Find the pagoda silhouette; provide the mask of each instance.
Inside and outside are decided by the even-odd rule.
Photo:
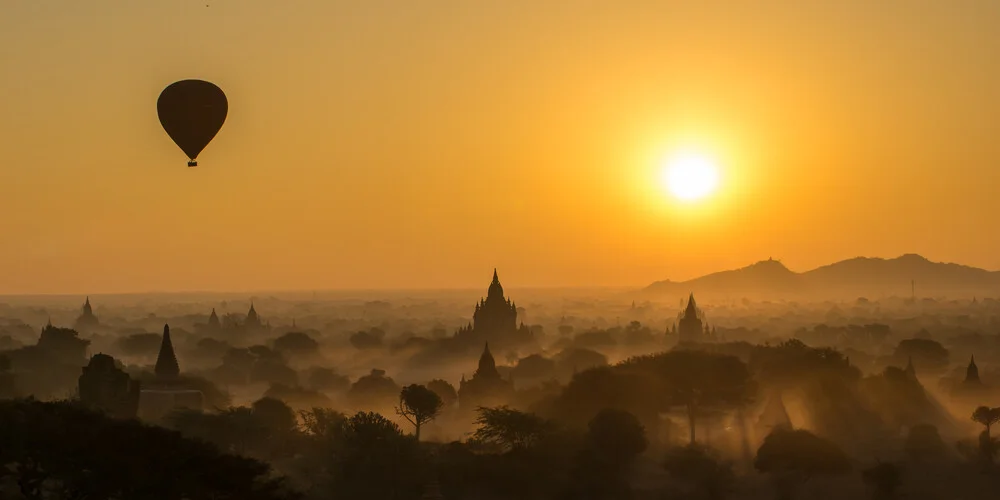
[[[518,326],[517,319],[518,314],[516,304],[510,299],[506,297],[495,268],[493,277],[488,289],[487,296],[481,299],[476,305],[471,322],[457,330],[455,338],[466,343],[469,347],[481,345],[485,342],[492,343],[498,347],[508,347],[529,342],[533,339],[529,328],[522,323]]]

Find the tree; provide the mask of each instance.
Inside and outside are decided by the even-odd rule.
[[[302,428],[307,435],[326,440],[331,440],[342,435],[345,423],[347,418],[344,414],[328,408],[313,408],[310,410],[303,410],[299,412],[299,416],[302,423]]]
[[[592,368],[604,366],[608,366],[608,360],[606,356],[596,351],[589,349],[574,347],[570,347],[562,351],[553,358],[556,363],[556,371],[560,379],[568,379],[574,374]]]
[[[664,469],[673,477],[687,484],[689,488],[700,490],[709,500],[721,500],[730,494],[734,486],[735,478],[731,463],[720,460],[714,451],[707,447],[696,444],[680,447],[676,447],[668,451],[663,462]]]
[[[598,454],[616,467],[626,464],[631,461],[645,450],[648,444],[644,428],[635,416],[627,411],[612,409],[605,409],[600,412],[590,421],[588,437],[591,445]]]
[[[865,483],[871,487],[873,491],[872,496],[873,500],[887,500],[893,498],[897,489],[901,483],[901,473],[898,467],[891,463],[880,462],[874,466],[863,471],[862,476]]]
[[[345,421],[344,426],[346,441],[361,448],[372,446],[380,442],[385,442],[402,436],[402,432],[397,425],[380,414],[373,412],[358,412]]]
[[[531,447],[553,430],[553,424],[549,421],[532,413],[523,412],[511,409],[506,406],[491,408],[481,407],[477,410],[479,414],[475,422],[479,427],[474,433],[473,438],[481,442],[496,445],[508,450],[523,450]]]
[[[523,381],[528,382],[554,378],[556,367],[556,362],[539,354],[532,354],[532,355],[519,359],[516,365],[511,371],[512,378],[518,381],[519,385]]]
[[[339,393],[345,392],[349,389],[351,384],[349,378],[343,375],[338,374],[335,370],[323,367],[314,367],[308,371],[306,386],[311,389],[319,391]]]
[[[264,397],[256,401],[252,404],[252,408],[254,417],[260,424],[272,434],[285,434],[293,430],[296,426],[296,416],[294,411],[284,402],[278,399],[268,397]]]
[[[586,428],[590,420],[603,410],[609,408],[625,410],[633,414],[652,432],[665,408],[662,395],[666,392],[664,380],[654,374],[638,370],[625,370],[618,367],[599,367],[582,371],[576,374],[556,398],[549,405],[547,416],[577,428]]]
[[[643,371],[654,374],[663,381],[667,389],[666,406],[678,406],[684,408],[688,418],[690,443],[695,443],[696,435],[696,421],[707,411],[717,411],[740,407],[748,402],[753,391],[753,384],[747,366],[738,357],[695,350],[680,350],[657,355],[635,358],[619,365],[618,369]]]
[[[904,444],[904,448],[907,454],[914,460],[922,460],[939,457],[944,453],[946,447],[936,427],[929,424],[923,424],[914,426],[910,429]]]
[[[252,382],[264,382],[272,384],[298,385],[298,373],[292,368],[288,366],[286,362],[280,355],[261,352],[250,371],[249,375]]]
[[[153,333],[139,333],[122,337],[116,340],[115,345],[121,352],[129,356],[152,357],[156,356],[159,351],[162,340],[161,334]]]
[[[348,401],[357,408],[372,408],[390,406],[400,393],[401,389],[391,378],[386,376],[384,370],[373,369],[370,374],[359,378],[351,387],[347,394]]]
[[[283,480],[270,477],[270,467],[256,460],[223,453],[210,444],[182,437],[180,433],[164,428],[145,425],[135,420],[114,419],[72,403],[13,400],[0,403],[0,462],[8,465],[0,469],[0,480],[10,477],[18,486],[23,497],[30,500],[46,498],[82,499],[87,498],[146,498],[203,500],[213,498],[239,498],[251,500],[285,500],[299,497],[286,489]]]
[[[999,422],[1000,422],[1000,407],[992,408],[985,406],[981,406],[975,409],[971,417],[973,421],[984,425],[986,435],[990,436],[991,426]]]
[[[357,349],[361,350],[377,348],[382,346],[384,335],[385,337],[385,332],[378,328],[374,328],[369,331],[360,331],[352,335],[349,339],[350,343]]]
[[[805,381],[826,376],[847,379],[860,379],[860,371],[850,366],[843,354],[834,349],[810,347],[798,339],[791,339],[782,342],[775,346],[754,346],[750,353],[749,365],[762,384],[782,388],[801,385]]]
[[[328,483],[319,488],[325,497],[342,498],[376,498],[395,499],[416,498],[426,479],[426,459],[422,454],[419,444],[412,436],[405,436],[396,424],[379,414],[371,412],[360,412],[343,420],[337,428],[338,415],[322,412],[321,417],[327,427],[320,431],[328,437],[317,444],[318,458],[329,476]]]
[[[434,379],[427,383],[426,387],[437,394],[441,399],[445,408],[451,408],[458,399],[457,393],[453,385],[446,381],[441,379]]]
[[[844,452],[833,443],[804,430],[793,430],[777,428],[767,436],[758,451],[754,461],[754,467],[760,472],[770,474],[775,484],[779,499],[791,499],[798,486],[817,476],[843,474],[851,470],[850,461]]]
[[[315,354],[319,348],[319,343],[307,334],[302,332],[289,332],[277,338],[274,342],[274,348],[278,351],[293,354],[304,355]]]
[[[11,371],[11,364],[10,359],[6,356],[0,353],[0,399],[12,398],[17,395],[16,380],[15,376]]]
[[[415,437],[419,442],[421,428],[423,424],[432,420],[438,416],[443,404],[442,399],[435,392],[421,385],[413,384],[403,388],[400,393],[399,405],[396,409],[397,414],[403,417],[415,426]]]

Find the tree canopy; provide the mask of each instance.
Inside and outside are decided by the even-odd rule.
[[[19,483],[22,495],[29,499],[42,499],[54,494],[69,498],[115,498],[188,499],[236,498],[259,500],[279,500],[298,498],[284,486],[283,480],[272,477],[268,465],[252,459],[223,453],[210,444],[182,437],[180,433],[163,428],[145,425],[133,420],[112,419],[73,403],[26,400],[9,400],[0,402],[0,460],[13,466],[0,469],[0,475],[12,476]]]

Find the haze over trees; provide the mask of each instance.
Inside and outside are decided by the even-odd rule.
[[[53,326],[17,333],[19,345],[0,353],[0,391],[18,415],[36,411],[39,426],[108,426],[143,440],[165,440],[158,432],[172,433],[165,449],[192,450],[204,471],[233,469],[229,481],[204,487],[218,498],[236,491],[248,498],[443,498],[464,500],[540,498],[647,499],[666,497],[719,499],[812,498],[824,491],[830,498],[939,499],[954,493],[970,498],[998,486],[996,424],[1000,353],[992,332],[1000,304],[989,297],[918,304],[906,298],[865,298],[837,302],[699,301],[696,341],[680,343],[677,322],[687,314],[686,298],[671,304],[626,300],[612,294],[567,299],[542,295],[523,302],[539,324],[514,328],[520,333],[494,346],[517,308],[493,286],[500,321],[485,320],[481,301],[476,325],[462,319],[448,334],[448,318],[468,315],[469,301],[445,298],[380,301],[256,300],[235,314],[220,303],[171,319],[169,343],[162,320],[135,311],[131,319],[99,318],[92,334]],[[146,491],[124,479],[91,486],[59,458],[77,438],[50,444],[44,430],[21,433],[8,429],[8,439],[20,439],[0,482],[0,490],[28,498],[60,498],[69,484],[87,491]],[[199,489],[205,480],[180,471],[181,481]],[[167,488],[168,498],[182,498],[188,485]],[[30,446],[49,454],[14,458]],[[82,460],[107,460],[91,452],[75,454]],[[174,360],[170,370],[155,366],[160,358]],[[124,459],[94,467],[130,467]]]

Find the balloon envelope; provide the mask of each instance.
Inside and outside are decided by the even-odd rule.
[[[157,102],[157,111],[161,125],[174,142],[181,148],[191,161],[188,166],[196,166],[195,159],[220,130],[227,116],[228,106],[227,98],[220,88],[209,82],[198,80],[183,80],[171,84],[162,91]]]

